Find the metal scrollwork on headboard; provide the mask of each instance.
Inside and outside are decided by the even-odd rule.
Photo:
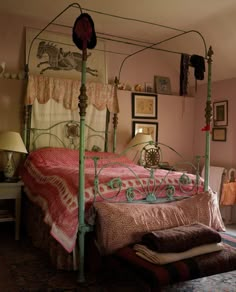
[[[144,146],[141,152],[141,155],[140,164],[146,168],[159,168],[160,159],[161,159],[160,147],[153,143],[154,144],[150,144],[151,142],[150,143]]]
[[[72,149],[74,149],[76,148],[76,144],[75,142],[79,137],[79,123],[78,123],[74,121],[70,121],[72,122],[68,122],[65,126],[66,137],[70,140],[70,144]]]

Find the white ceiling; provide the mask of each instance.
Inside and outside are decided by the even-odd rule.
[[[211,44],[214,52],[213,61],[213,81],[227,79],[236,77],[235,54],[236,35],[235,31],[236,23],[236,0],[200,0],[196,1],[190,0],[123,0],[116,1],[112,0],[82,0],[78,2],[80,7],[130,18],[140,19],[144,21],[155,23],[177,28],[184,31],[193,30],[199,31],[203,36],[206,42],[207,50]],[[110,33],[152,42],[156,42],[171,35],[175,34],[178,32],[158,28],[154,26],[150,29],[147,25],[134,22],[131,23],[121,19],[116,19],[95,13],[91,11],[87,11],[93,18],[97,32],[103,32]],[[50,21],[64,9],[74,2],[66,0],[12,0],[4,1],[2,0],[0,4],[0,12],[12,14],[18,14],[22,16],[32,17],[46,23]],[[199,35],[191,32],[191,37],[184,37],[169,43],[169,47],[175,50],[190,53],[204,54],[204,48],[203,43]],[[80,13],[78,9],[70,8],[63,15],[63,19],[60,18],[60,22],[66,23],[71,25]]]

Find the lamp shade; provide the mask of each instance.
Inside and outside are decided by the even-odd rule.
[[[132,140],[131,140],[127,146],[127,148],[134,147],[136,145],[138,145],[134,148],[137,149],[136,147],[141,148],[143,147],[143,144],[150,142],[148,141],[153,141],[153,140],[150,134],[139,133],[138,132]]]
[[[1,132],[0,135],[0,150],[12,152],[27,153],[27,151],[22,139],[19,133],[17,132],[9,131],[5,131],[7,132]]]
[[[140,157],[141,151],[145,145],[146,143],[147,145],[150,141],[154,141],[153,140],[150,134],[139,133],[138,132],[128,144],[126,148],[128,151],[127,156],[134,162],[140,164]],[[137,159],[138,157],[138,161]]]

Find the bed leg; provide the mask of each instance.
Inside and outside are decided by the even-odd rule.
[[[73,270],[76,271],[77,269],[77,254],[76,247],[74,247],[73,252]]]
[[[85,282],[84,267],[84,256],[85,252],[84,248],[85,244],[85,234],[82,229],[79,233],[79,268],[78,281],[79,283],[83,283]]]

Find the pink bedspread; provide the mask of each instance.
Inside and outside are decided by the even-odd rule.
[[[78,203],[77,199],[78,189],[78,168],[79,154],[77,150],[73,150],[60,148],[43,148],[30,153],[25,162],[21,175],[25,185],[29,198],[43,209],[45,213],[44,221],[51,227],[51,234],[69,253],[73,250],[76,241],[78,226]],[[120,178],[122,181],[122,188],[115,200],[119,201],[125,199],[125,192],[128,187],[136,187],[141,190],[136,197],[141,198],[150,175],[148,171],[142,167],[134,164],[124,156],[120,157],[110,153],[100,153],[86,152],[85,167],[85,195],[86,211],[89,205],[94,199],[94,163],[91,157],[96,156],[100,158],[98,162],[99,171],[103,165],[113,161],[117,163],[111,165],[102,171],[99,177],[99,189],[105,197],[110,197],[114,196],[114,190],[106,184],[113,178]],[[166,179],[166,184],[175,184],[178,190],[178,180],[181,174],[173,172],[171,177]],[[159,169],[155,174],[157,177],[156,182],[161,181],[168,171]],[[150,188],[157,188],[154,182],[150,181]],[[130,167],[130,171],[120,165],[124,163]],[[199,190],[203,191],[203,185],[202,181]],[[142,179],[138,180],[134,173]],[[96,200],[103,200],[99,196]]]

